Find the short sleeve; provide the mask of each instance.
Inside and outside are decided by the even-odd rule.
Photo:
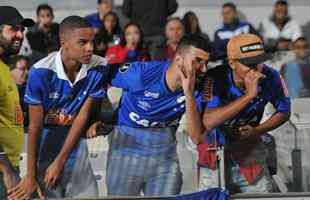
[[[278,72],[276,72],[272,83],[272,88],[274,92],[271,98],[271,102],[275,108],[277,112],[285,113],[289,113],[290,111],[290,99],[288,96],[288,91],[285,82],[281,76]]]
[[[40,70],[33,68],[32,68],[29,74],[28,80],[27,82],[26,91],[24,96],[24,100],[27,104],[34,105],[38,105],[43,103],[44,99],[44,91],[47,91],[47,88],[44,89],[44,81],[43,77],[44,73],[40,73]]]
[[[94,70],[93,69],[89,75],[92,83],[92,86],[89,92],[89,96],[96,99],[100,99],[105,97],[107,96],[106,87],[108,72],[108,70],[106,66],[98,66],[100,67],[96,67]]]
[[[111,85],[115,87],[120,88],[127,90],[134,90],[141,87],[141,74],[143,73],[143,69],[144,67],[142,63],[138,62],[133,62],[135,63],[127,63],[120,65],[109,65],[110,76],[111,80]]]

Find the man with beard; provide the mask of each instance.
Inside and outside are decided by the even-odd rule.
[[[123,92],[118,113],[117,125],[110,139],[110,145],[107,170],[107,185],[108,195],[140,196],[141,192],[146,196],[172,195],[179,194],[182,186],[182,176],[177,156],[175,135],[178,123],[184,112],[185,108],[185,99],[181,83],[181,78],[189,67],[195,67],[199,77],[203,77],[206,70],[206,64],[209,54],[200,48],[202,43],[200,38],[192,37],[184,37],[180,42],[177,48],[175,56],[172,61],[160,61],[127,63],[118,69],[118,66],[111,66],[111,70],[116,69],[112,74],[111,86],[122,88]],[[201,97],[200,93],[196,92],[195,97],[199,105]],[[94,129],[95,124],[91,129]]]
[[[23,127],[23,114],[20,105],[18,91],[15,82],[11,77],[10,70],[8,66],[8,62],[11,56],[19,52],[24,37],[23,32],[25,27],[33,26],[34,22],[30,19],[24,19],[19,12],[15,8],[7,6],[0,6],[0,11],[1,15],[0,20],[0,199],[6,199],[7,194],[7,190],[12,188],[18,183],[19,177],[19,165],[20,155],[23,143],[24,132]]]
[[[96,181],[88,159],[87,142],[80,137],[84,132],[88,123],[94,107],[99,104],[106,93],[103,87],[106,75],[103,71],[106,63],[104,58],[93,55],[93,41],[95,33],[91,26],[84,18],[77,16],[69,16],[62,21],[60,25],[60,36],[61,50],[57,52],[52,53],[32,66],[27,83],[25,98],[25,102],[29,104],[29,119],[28,154],[27,171],[25,176],[18,185],[10,191],[9,199],[29,199],[39,184],[47,198],[60,198],[69,197],[73,198],[98,197],[98,190]]]

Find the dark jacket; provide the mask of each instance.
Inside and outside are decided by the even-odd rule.
[[[55,23],[53,23],[51,27],[51,28],[50,32],[46,33],[45,33],[38,29],[38,24],[37,24],[26,33],[26,36],[28,40],[30,46],[33,51],[37,51],[43,54],[47,54],[54,51],[58,51],[60,47],[59,34],[59,24]]]
[[[225,24],[219,29],[215,32],[214,37],[214,45],[215,55],[216,59],[225,59],[227,56],[226,47],[230,38],[236,35],[248,33],[259,35],[258,33],[250,23],[242,21],[237,20],[234,23],[230,24]]]
[[[122,10],[123,14],[128,17],[132,21],[140,25],[145,36],[152,36],[162,34],[165,26],[167,17],[174,13],[178,7],[178,3],[174,0],[124,0]]]

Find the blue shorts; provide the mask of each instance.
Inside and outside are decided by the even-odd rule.
[[[171,143],[166,143],[167,139],[164,145],[157,141],[153,148],[160,147],[168,151],[152,151],[152,144],[146,145],[140,144],[133,136],[122,132],[128,130],[129,132],[134,131],[134,128],[126,127],[129,129],[116,127],[114,132],[110,136],[110,147],[107,164],[107,185],[108,195],[119,196],[139,196],[143,194],[147,196],[175,195],[180,193],[182,184],[182,176],[176,151],[175,139],[171,140]],[[137,134],[143,130],[145,134],[157,134],[156,129],[136,129]],[[133,151],[137,148],[143,149],[149,152]],[[174,134],[174,133],[167,131],[166,134]],[[161,133],[165,132],[165,130],[161,129]]]

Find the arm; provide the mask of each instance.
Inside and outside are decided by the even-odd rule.
[[[126,17],[131,18],[132,14],[132,1],[130,0],[124,0],[123,3],[122,8],[122,12]]]
[[[28,157],[27,162],[27,175],[33,178],[37,177],[36,176],[36,171],[37,155],[38,145],[37,144],[42,130],[43,124],[44,115],[43,108],[41,105],[37,105],[33,106],[34,105],[29,105],[29,115],[30,119],[29,124],[28,138],[27,153]]]
[[[204,131],[203,123],[202,122],[201,117],[197,109],[196,102],[194,95],[195,86],[196,80],[196,72],[195,67],[192,66],[194,59],[199,58],[203,60],[209,60],[209,54],[201,49],[197,49],[191,48],[189,52],[184,57],[185,68],[179,68],[178,72],[181,78],[182,83],[182,87],[185,95],[186,113],[187,131],[194,143],[198,144],[202,139],[202,135]],[[202,96],[200,96],[201,100],[202,102]]]
[[[246,138],[250,136],[254,136],[256,137],[266,133],[277,128],[287,121],[289,120],[290,114],[290,100],[288,96],[287,91],[284,80],[281,77],[278,73],[277,73],[274,78],[273,82],[269,83],[272,88],[272,92],[273,92],[272,96],[271,101],[276,110],[275,114],[272,115],[268,120],[256,127],[253,127],[249,125],[243,126],[245,127],[240,127],[240,129],[241,137]]]
[[[290,113],[282,113],[278,112],[273,115],[266,121],[255,128],[258,135],[264,134],[277,128],[283,124],[287,121],[288,121],[290,117]]]
[[[211,129],[212,129],[223,123],[227,120],[231,119],[232,118],[245,108],[250,102],[253,98],[254,97],[246,94],[240,98],[229,104],[228,105],[216,108],[206,108],[206,109],[203,116],[203,122],[204,126],[208,133]]]
[[[25,176],[17,186],[11,190],[8,191],[9,199],[24,199],[28,198],[36,191],[38,192],[40,199],[44,198],[38,184],[36,179],[37,165],[36,166],[37,160],[38,142],[37,142],[40,136],[42,130],[43,124],[43,115],[44,117],[43,107],[40,105],[29,105],[29,115],[30,119],[29,124],[27,151],[27,171]]]
[[[260,79],[264,77],[264,75],[260,73],[253,70],[250,70],[246,75],[244,79],[245,89],[246,87],[245,94],[245,95],[227,105],[219,107],[218,103],[212,103],[214,102],[218,102],[220,97],[216,96],[215,96],[211,102],[208,102],[208,108],[205,110],[203,118],[203,123],[205,127],[208,132],[219,125],[232,118],[240,112],[250,103],[252,99],[256,97],[258,92],[258,83]],[[214,105],[211,104],[216,104]]]
[[[72,125],[69,131],[68,135],[60,152],[57,156],[53,162],[48,168],[46,172],[45,178],[44,182],[48,185],[46,186],[51,186],[55,184],[56,181],[60,175],[64,165],[71,152],[73,148],[80,139],[82,134],[86,132],[87,125],[91,116],[92,110],[96,101],[90,97],[88,97],[88,98],[83,105]]]
[[[7,190],[9,190],[16,186],[18,184],[19,178],[18,176],[14,171],[13,167],[5,153],[2,149],[1,145],[0,148],[0,171],[2,174],[4,184]]]
[[[70,130],[63,146],[59,154],[56,159],[59,159],[64,164],[66,160],[71,152],[71,151],[74,146],[79,140],[82,134],[86,131],[87,125],[88,122],[91,116],[92,111],[95,106],[94,105],[95,103],[99,104],[96,101],[89,97],[83,105],[77,117],[74,121]]]
[[[199,144],[203,139],[203,133],[205,132],[205,128],[204,128],[201,116],[197,109],[195,99],[193,95],[187,95],[186,98],[186,117],[187,127],[187,131],[192,140],[195,144]]]

